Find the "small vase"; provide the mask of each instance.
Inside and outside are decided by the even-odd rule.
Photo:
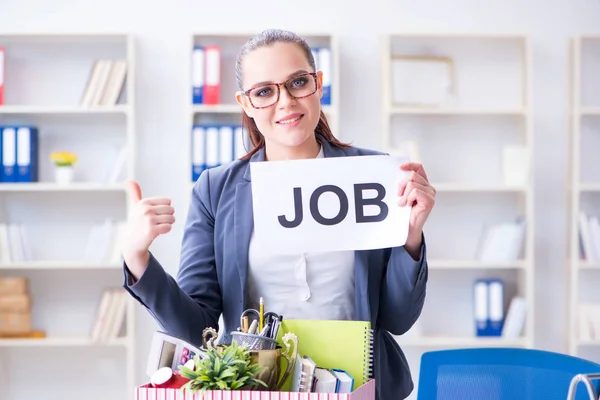
[[[55,169],[55,179],[57,184],[63,185],[71,183],[73,180],[74,173],[74,169],[73,166],[56,166]]]

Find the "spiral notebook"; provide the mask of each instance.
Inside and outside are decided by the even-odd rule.
[[[287,320],[283,319],[276,338],[281,346],[284,333],[291,332],[298,336],[298,352],[300,357],[308,356],[319,367],[346,371],[354,380],[354,389],[360,387],[372,377],[373,353],[373,335],[370,322],[366,321],[318,320]],[[289,387],[288,381],[283,387]]]

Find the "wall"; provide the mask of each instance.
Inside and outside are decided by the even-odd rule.
[[[184,152],[183,132],[188,133],[187,101],[189,97],[188,78],[183,72],[189,59],[190,34],[194,31],[227,30],[251,31],[274,27],[305,31],[331,31],[339,35],[341,50],[342,118],[339,136],[363,146],[378,147],[380,142],[376,134],[381,122],[379,35],[394,31],[457,32],[503,32],[528,34],[532,37],[535,123],[536,232],[537,286],[537,347],[561,351],[565,349],[566,317],[565,267],[566,253],[566,207],[565,199],[567,120],[567,38],[573,34],[600,33],[600,2],[591,0],[533,1],[477,1],[460,0],[449,2],[441,0],[393,1],[373,0],[367,3],[353,0],[285,2],[279,1],[233,1],[221,2],[173,0],[169,3],[128,0],[105,0],[101,2],[74,0],[3,0],[0,4],[0,32],[66,32],[106,31],[131,32],[137,36],[137,121],[139,140],[137,173],[144,195],[171,196],[180,217],[183,212],[184,179],[171,179],[189,172],[180,155]],[[153,251],[172,274],[176,271],[183,219],[180,218],[171,234],[156,241]],[[155,325],[143,309],[139,308],[138,368],[140,381],[144,381],[145,352]]]

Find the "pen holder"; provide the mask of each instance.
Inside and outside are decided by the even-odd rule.
[[[298,350],[298,339],[295,334],[288,332],[283,336],[282,341],[285,347],[285,350],[280,347],[270,350],[251,350],[250,352],[253,362],[261,367],[261,372],[258,373],[256,377],[267,385],[267,390],[272,391],[279,391],[290,375],[295,366]],[[264,386],[258,384],[251,386],[250,390],[264,390]],[[285,371],[281,362],[282,356],[286,361]]]
[[[250,350],[271,350],[275,349],[277,345],[277,341],[268,337],[236,331],[237,332],[231,332],[232,341],[238,342],[238,345],[246,344],[249,351]]]

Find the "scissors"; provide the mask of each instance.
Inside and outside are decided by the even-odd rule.
[[[241,313],[240,320],[240,326],[243,332],[246,326],[251,327],[258,324],[260,318],[260,314],[258,310],[254,309],[248,309]],[[273,312],[268,312],[264,314],[264,325],[268,328],[267,333],[268,337],[273,337],[272,334],[276,332],[274,328],[277,324],[276,325],[276,321],[281,321],[284,317]],[[254,332],[250,332],[251,329],[249,327],[247,333],[256,333]],[[253,315],[255,317],[253,319],[249,316]],[[247,318],[248,322],[244,322],[245,318]]]

